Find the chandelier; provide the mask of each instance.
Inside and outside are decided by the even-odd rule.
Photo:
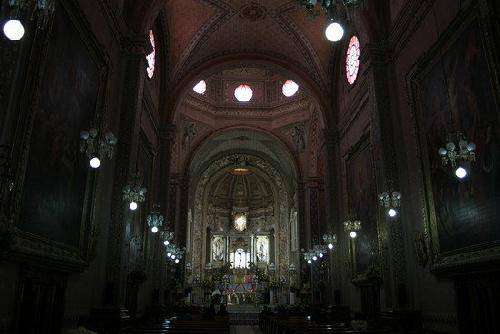
[[[310,264],[314,261],[317,261],[318,259],[317,255],[313,250],[309,250],[305,252],[303,252],[303,254],[304,260],[309,264]]]
[[[164,218],[162,214],[159,211],[159,205],[155,205],[151,213],[147,216],[146,221],[151,230],[152,233],[157,233],[161,227],[162,227],[164,222]]]
[[[25,29],[22,20],[22,15],[31,18],[35,17],[35,13],[42,16],[39,19],[39,27],[43,27],[48,21],[49,16],[54,10],[54,0],[38,0],[34,1],[30,0],[10,0],[8,2],[11,12],[7,19],[3,25],[3,32],[7,39],[14,41],[18,41],[22,39],[25,33]]]
[[[322,9],[330,19],[330,23],[327,27],[325,31],[325,35],[328,40],[334,42],[340,41],[344,34],[344,29],[341,23],[337,8],[339,4],[344,6],[347,10],[348,9],[361,3],[363,0],[297,0],[301,6],[305,8],[308,13],[312,16],[320,16]]]
[[[184,251],[178,247],[172,244],[171,243],[168,247],[167,245],[167,260],[170,260],[178,264],[182,258],[184,253]]]
[[[80,151],[88,156],[91,168],[96,169],[100,167],[101,163],[101,158],[106,157],[110,159],[113,157],[117,139],[112,132],[107,132],[102,137],[100,131],[92,127],[89,131],[82,131],[80,134]]]
[[[243,231],[247,228],[247,218],[245,214],[243,213],[239,213],[234,216],[234,228],[238,231],[242,232]]]
[[[136,173],[133,177],[133,181],[126,185],[123,190],[123,200],[129,203],[129,210],[135,211],[138,207],[138,203],[141,203],[145,201],[145,195],[147,191],[147,188],[141,186],[139,173]]]
[[[457,132],[456,134],[451,137],[445,147],[439,148],[438,152],[441,157],[443,167],[450,165],[454,170],[454,174],[460,179],[465,178],[468,174],[467,165],[475,161],[475,155],[476,145],[472,142],[468,142],[465,137],[461,132]]]
[[[328,249],[332,250],[336,244],[337,243],[337,239],[335,234],[324,234],[322,238],[324,243],[327,245]]]
[[[380,194],[379,195],[379,201],[380,205],[386,209],[387,211],[388,216],[392,218],[397,216],[398,212],[398,208],[400,207],[401,195],[399,192],[394,191],[392,192],[384,192]]]
[[[344,221],[344,230],[349,233],[349,236],[353,239],[357,237],[357,233],[361,230],[361,221],[359,220],[346,220],[348,221]]]
[[[174,237],[174,232],[168,231],[162,231],[160,232],[161,240],[162,240],[164,245],[167,246],[171,243]]]

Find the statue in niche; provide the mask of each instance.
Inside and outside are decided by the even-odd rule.
[[[269,261],[269,240],[267,236],[259,236],[257,237],[256,246],[257,254],[256,254],[258,263],[259,262],[264,262],[268,263]]]
[[[293,141],[295,146],[296,152],[300,153],[304,151],[306,147],[305,136],[305,130],[303,125],[297,125],[292,128],[291,135]]]
[[[189,123],[185,125],[183,132],[183,138],[182,143],[184,147],[189,146],[189,145],[197,134],[195,123]]]
[[[218,261],[223,261],[224,259],[224,241],[222,237],[218,236],[214,238],[212,248],[212,256],[213,260]]]

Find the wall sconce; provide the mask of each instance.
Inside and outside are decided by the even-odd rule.
[[[93,128],[88,131],[82,131],[80,134],[81,141],[80,142],[80,151],[88,156],[91,168],[96,169],[100,167],[102,158],[105,157],[112,159],[117,141],[117,139],[112,132],[107,132],[102,137],[99,130]]]
[[[357,237],[357,233],[361,230],[361,221],[357,220],[348,220],[344,222],[344,230],[349,233],[350,238],[354,239],[355,238]]]
[[[379,195],[379,204],[387,210],[387,215],[392,218],[397,217],[400,206],[401,198],[401,194],[398,192],[394,191],[392,192],[384,192],[380,194]]]
[[[465,137],[461,132],[457,132],[456,134],[452,135],[445,147],[439,148],[438,153],[441,157],[443,166],[450,165],[454,169],[454,173],[457,178],[462,179],[466,178],[469,172],[467,167],[470,163],[474,162],[476,158],[475,155],[476,145],[472,142],[468,142]]]
[[[138,171],[133,177],[132,181],[124,187],[123,192],[123,200],[129,203],[129,210],[133,211],[137,210],[139,203],[145,202],[145,195],[147,191],[147,188],[141,186],[140,179],[140,175]]]

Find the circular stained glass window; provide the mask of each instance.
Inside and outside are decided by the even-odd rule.
[[[360,62],[359,57],[360,59],[360,46],[358,38],[354,35],[350,40],[347,52],[346,63],[346,74],[347,80],[351,85],[356,81],[359,69]]]
[[[153,77],[155,69],[155,57],[156,53],[155,44],[155,39],[154,34],[152,30],[150,30],[149,35],[152,51],[150,54],[146,56],[148,66],[146,68],[148,76],[151,79]]]

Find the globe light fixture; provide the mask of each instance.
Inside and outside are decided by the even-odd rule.
[[[462,167],[459,167],[455,169],[455,174],[457,178],[462,179],[466,177],[467,177],[468,173],[466,169]]]
[[[96,157],[93,158],[89,160],[89,164],[91,168],[96,169],[100,167],[101,163],[100,159]]]
[[[246,84],[242,84],[236,88],[234,92],[234,95],[237,101],[242,102],[249,102],[253,96],[253,92],[249,85]]]
[[[319,258],[323,258],[324,254],[323,256],[323,253],[320,253],[318,254]]]
[[[152,227],[151,230],[152,233],[157,233],[159,231],[158,227]]]
[[[354,239],[355,238],[357,237],[357,232],[353,231],[352,230],[349,234],[350,237]]]
[[[174,255],[173,253],[170,257],[172,258],[170,259],[175,259],[176,257],[175,253]]]
[[[310,264],[312,263],[311,260],[308,260],[307,263]]]
[[[175,259],[174,263],[175,262],[177,264],[180,262],[179,259]]]
[[[205,93],[207,88],[206,82],[204,80],[200,80],[193,88],[193,91],[201,95]]]
[[[167,246],[171,243],[167,240],[166,240],[162,243],[166,246]]]
[[[282,92],[284,96],[289,97],[290,97],[296,94],[299,89],[299,85],[292,80],[286,80],[282,87]]]
[[[476,157],[475,153],[476,147],[475,143],[467,141],[464,135],[460,132],[457,132],[450,136],[447,144],[443,147],[439,148],[438,153],[440,155],[443,166],[450,166],[453,168],[455,176],[460,179],[465,179],[468,175],[468,170],[464,167],[476,161]]]
[[[333,42],[337,42],[341,40],[344,34],[344,29],[340,23],[336,22],[331,22],[327,27],[325,31],[325,35],[328,40]]]
[[[318,259],[318,257],[317,256],[313,256],[312,260],[313,258],[313,261],[317,261]]]
[[[167,252],[167,257],[169,257],[170,258],[172,254],[171,252]]]
[[[329,243],[328,246],[328,247],[330,250],[333,249],[333,244]]]
[[[18,41],[22,39],[25,33],[25,30],[23,25],[20,20],[16,19],[10,19],[5,22],[5,23],[3,27],[3,31],[6,38],[12,41]]]
[[[388,210],[388,214],[390,218],[391,216],[391,218],[397,216],[397,211],[394,209],[392,208]]]
[[[132,212],[133,211],[137,210],[138,206],[137,202],[132,201],[132,202],[129,203],[129,208]]]

